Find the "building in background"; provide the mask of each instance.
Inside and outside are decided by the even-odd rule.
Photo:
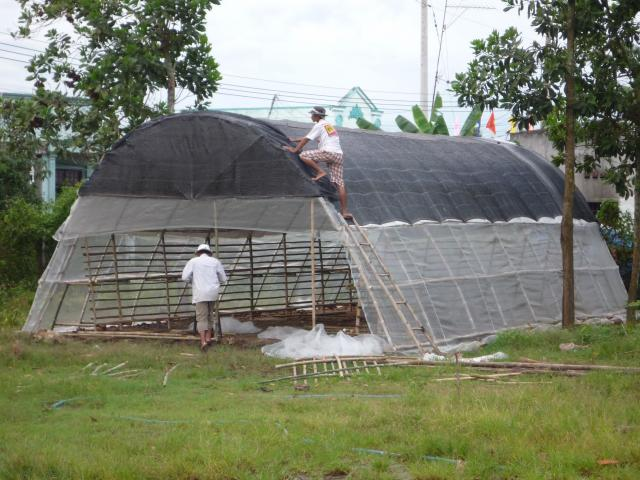
[[[278,105],[278,98],[276,94],[270,107],[244,108],[232,108],[214,109],[220,111],[240,114],[255,118],[275,120],[285,120],[305,122],[310,122],[309,110],[314,106],[323,106],[327,112],[327,121],[341,127],[358,128],[356,122],[358,118],[364,118],[379,127],[381,126],[383,111],[379,109],[360,87],[352,87],[336,104],[329,104],[320,100],[316,104],[302,105]]]
[[[64,186],[72,186],[82,181],[90,176],[93,170],[93,166],[89,162],[86,157],[76,153],[68,152],[63,159],[52,150],[47,148],[37,154],[42,162],[45,173],[44,178],[35,180],[39,192],[42,200],[49,202],[55,200],[56,196]],[[0,92],[0,99],[18,100],[21,99],[29,99],[33,96],[29,94],[11,93],[6,93]]]
[[[618,201],[622,210],[626,211],[633,212],[633,200],[620,197],[613,186],[604,181],[604,171],[596,169],[593,173],[584,173],[576,172],[575,179],[575,185],[585,197],[591,209],[594,213],[598,210],[602,202],[608,199],[613,199]],[[558,153],[549,139],[544,128],[527,131],[511,132],[510,137],[511,141],[539,154],[551,163],[553,157]],[[576,162],[579,163],[590,153],[590,148],[583,145],[576,145]],[[560,170],[565,170],[563,165]]]
[[[40,195],[43,200],[48,202],[54,201],[57,195],[64,186],[72,186],[82,181],[90,176],[93,170],[93,166],[89,162],[87,158],[77,153],[69,152],[63,158],[51,149],[47,148],[39,152],[38,156],[41,160],[44,171],[44,177],[35,180]],[[18,99],[27,99],[31,98],[31,94],[7,93],[0,93],[0,98],[15,100]]]

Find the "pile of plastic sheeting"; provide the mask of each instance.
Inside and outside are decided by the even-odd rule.
[[[251,334],[256,333],[261,331],[261,329],[257,327],[250,321],[242,322],[238,320],[233,317],[221,317],[221,326],[223,334]]]
[[[378,336],[369,334],[352,337],[340,331],[335,335],[330,335],[326,333],[324,325],[319,324],[310,331],[299,329],[294,330],[289,327],[289,334],[276,343],[262,347],[262,351],[265,355],[278,358],[290,358],[294,359],[330,356],[373,356],[382,355],[388,347],[386,341]],[[284,332],[281,327],[276,327],[270,333],[264,332],[259,336],[278,335],[282,337]]]
[[[476,357],[464,358],[460,358],[460,363],[479,363],[492,362],[498,360],[504,360],[508,359],[508,355],[503,352],[494,352],[496,353]],[[426,353],[423,357],[423,361],[447,361],[447,357],[439,355],[432,353]]]
[[[221,317],[220,321],[223,334],[252,334],[257,333],[262,330],[254,324],[254,323],[250,321],[242,322],[233,317]],[[193,331],[194,327],[194,323],[191,323],[186,330],[189,331]]]
[[[306,330],[294,327],[288,326],[271,326],[266,329],[258,334],[258,338],[264,339],[268,339],[283,340],[293,334],[301,332],[306,332]]]

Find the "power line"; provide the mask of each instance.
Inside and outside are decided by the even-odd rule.
[[[229,93],[228,89],[222,89],[217,91],[214,95],[219,95],[235,97],[256,99],[269,101],[273,98],[270,96],[257,96],[259,93],[245,91],[241,93],[253,93],[253,95],[245,95],[238,93],[234,89],[233,93]],[[439,109],[440,112],[458,113],[459,112],[471,111],[471,108],[461,108],[453,110],[454,109]],[[294,100],[287,100],[288,103],[294,103],[311,107],[313,103],[308,101]],[[404,112],[406,113],[410,111],[410,107],[405,108],[391,108],[385,109],[385,111],[394,112]],[[331,107],[339,106],[339,104],[332,104]],[[242,107],[237,107],[238,109],[242,109]],[[255,108],[253,107],[245,107],[248,108]]]
[[[0,47],[0,51],[7,53],[15,54],[16,55],[20,55],[28,57],[32,57],[32,55],[26,53],[18,52],[1,48]]]
[[[27,64],[31,63],[30,62],[18,59],[11,58],[2,56],[0,56],[0,59],[5,60],[7,60],[22,63]]]
[[[286,81],[282,81],[249,76],[236,75],[222,72],[222,75],[230,77],[261,81],[267,83],[273,83],[291,85],[311,87],[345,91],[350,89],[352,87],[341,87],[313,84]],[[421,95],[417,92],[397,91],[383,90],[367,89],[368,92],[385,93],[391,93],[405,95]]]
[[[306,92],[292,91],[278,89],[274,89],[222,82],[218,85],[226,87],[231,87],[230,90],[234,88],[240,88],[252,90],[259,90],[255,93],[286,94],[291,94],[289,95],[283,95],[293,97],[302,96],[305,98],[311,98],[316,97],[320,99],[340,101],[345,97]],[[392,99],[370,98],[372,102],[378,105],[403,106],[407,105],[412,106],[420,102],[416,101],[397,99]],[[346,100],[343,102],[361,104],[364,100],[360,101]],[[448,106],[454,106],[458,104],[452,102],[448,102]]]

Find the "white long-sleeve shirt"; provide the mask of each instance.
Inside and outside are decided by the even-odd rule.
[[[192,286],[192,303],[216,301],[220,285],[228,280],[221,262],[217,259],[206,254],[202,254],[189,260],[182,272],[182,280],[186,282],[191,282]]]

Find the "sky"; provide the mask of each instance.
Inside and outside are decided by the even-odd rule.
[[[419,100],[420,70],[420,0],[267,0],[222,0],[220,6],[214,6],[207,19],[207,33],[223,77],[218,93],[211,100],[214,108],[268,107],[275,93],[281,98],[276,106],[335,102],[353,86],[360,86],[384,112],[382,129],[396,130],[393,119],[398,113],[410,117],[409,107]],[[510,26],[516,26],[528,42],[536,37],[525,16],[520,16],[514,11],[504,12],[501,0],[429,0],[429,84],[433,88],[437,60],[440,53],[438,90],[444,97],[444,112],[450,127],[455,120],[464,121],[467,111],[456,106],[454,96],[447,92],[447,83],[472,60],[470,42],[477,38],[484,38],[495,29],[502,31]],[[19,13],[18,3],[12,0],[0,0],[0,92],[31,92],[32,86],[26,79],[25,63],[35,50],[44,48],[42,33],[29,40],[14,40],[7,33],[16,30]],[[497,111],[498,138],[504,138],[507,127],[508,112]],[[191,99],[184,91],[178,107],[188,107]],[[482,121],[483,127],[489,117],[486,112]]]

